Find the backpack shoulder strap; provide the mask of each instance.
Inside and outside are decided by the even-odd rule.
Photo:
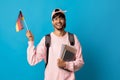
[[[47,34],[45,37],[45,45],[47,50],[46,55],[46,61],[45,68],[47,66],[49,53],[49,49],[51,42],[51,38],[50,34]]]
[[[72,33],[68,32],[68,38],[70,42],[70,43],[73,47],[75,43],[74,36]]]

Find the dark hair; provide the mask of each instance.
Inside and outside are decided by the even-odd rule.
[[[63,13],[59,12],[59,13],[54,14],[52,18],[52,20],[56,17],[60,17],[65,19],[66,21],[65,15]]]

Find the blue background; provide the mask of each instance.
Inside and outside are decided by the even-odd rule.
[[[25,35],[26,33],[26,28],[21,31],[17,33],[15,29],[15,26],[19,11],[19,9],[21,9],[25,18],[27,25],[34,35],[35,39],[35,45],[37,45],[41,39],[45,34],[49,33],[54,30],[53,29],[51,21],[51,13],[54,8],[60,8],[67,11],[66,15],[67,19],[67,25],[66,30],[70,32],[75,33],[80,41],[82,46],[83,57],[85,62],[85,64],[82,68],[82,69],[76,72],[76,80],[120,80],[120,1],[118,0],[0,0],[0,80],[43,80],[44,78],[44,63],[43,61],[35,66],[33,67],[32,67],[28,64],[27,59],[26,50],[28,45],[27,43],[27,39]]]

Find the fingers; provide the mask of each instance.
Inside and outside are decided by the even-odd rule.
[[[28,30],[26,33],[27,38],[28,37],[32,36],[32,33]]]
[[[66,63],[61,59],[56,60],[58,61],[57,65],[58,63],[58,67],[63,68],[66,66]]]
[[[26,36],[30,41],[34,41],[32,40],[34,39],[32,34],[30,30],[27,30],[26,35]]]

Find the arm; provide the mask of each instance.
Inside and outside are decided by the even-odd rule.
[[[82,52],[81,54],[82,50],[80,44],[76,36],[74,34],[75,40],[75,45],[74,45],[77,50],[76,56],[76,60],[74,61],[69,62],[65,62],[66,64],[66,66],[64,68],[70,71],[77,71],[78,70],[83,66],[84,62],[82,56]]]
[[[29,40],[28,43],[27,54],[27,58],[28,62],[30,65],[34,65],[41,61],[43,58],[45,61],[46,56],[45,58],[46,54],[45,55],[46,52],[46,48],[44,43],[45,39],[43,38],[40,42],[36,48],[35,48],[34,43],[33,39],[34,41],[32,33],[30,32],[31,33],[27,32],[26,35],[27,36]],[[30,35],[29,36],[29,34],[30,34]],[[30,36],[32,37],[29,37]]]

